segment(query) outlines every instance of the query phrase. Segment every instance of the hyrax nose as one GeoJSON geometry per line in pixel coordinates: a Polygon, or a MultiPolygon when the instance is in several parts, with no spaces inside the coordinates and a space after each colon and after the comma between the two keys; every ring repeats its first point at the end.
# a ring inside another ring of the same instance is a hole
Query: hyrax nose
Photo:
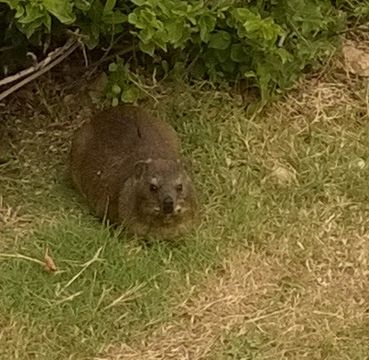
{"type": "Polygon", "coordinates": [[[169,214],[173,212],[174,208],[174,205],[173,200],[170,196],[166,196],[163,200],[163,211],[165,214],[169,214]]]}

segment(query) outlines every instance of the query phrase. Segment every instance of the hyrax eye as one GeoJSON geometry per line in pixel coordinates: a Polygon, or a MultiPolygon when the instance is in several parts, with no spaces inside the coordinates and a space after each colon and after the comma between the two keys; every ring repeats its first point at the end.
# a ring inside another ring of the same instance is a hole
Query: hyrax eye
{"type": "Polygon", "coordinates": [[[183,185],[181,184],[179,184],[176,186],[176,190],[179,192],[181,192],[183,189],[183,185]]]}
{"type": "Polygon", "coordinates": [[[156,185],[152,184],[150,184],[150,191],[153,192],[157,192],[158,191],[158,187],[156,185]]]}

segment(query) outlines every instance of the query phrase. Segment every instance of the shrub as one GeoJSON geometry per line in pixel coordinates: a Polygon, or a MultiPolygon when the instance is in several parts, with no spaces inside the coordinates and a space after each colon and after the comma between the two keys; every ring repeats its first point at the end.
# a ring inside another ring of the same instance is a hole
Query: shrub
{"type": "MultiPolygon", "coordinates": [[[[2,47],[9,46],[15,49],[30,47],[37,49],[43,46],[48,35],[56,42],[66,29],[79,29],[85,37],[85,44],[90,49],[100,49],[113,44],[112,51],[133,44],[136,55],[135,62],[140,61],[160,75],[180,66],[190,78],[207,78],[214,82],[243,80],[259,89],[262,99],[266,100],[270,94],[283,90],[292,84],[306,67],[323,58],[335,47],[336,33],[344,28],[347,11],[356,18],[369,14],[368,2],[360,0],[360,6],[356,6],[350,1],[306,0],[110,0],[99,0],[0,0],[0,21],[7,26],[0,39],[2,47]]],[[[119,57],[110,67],[110,94],[115,104],[120,99],[127,102],[134,101],[139,95],[137,88],[130,85],[130,61],[119,57]]],[[[0,62],[2,67],[11,65],[7,61],[4,50],[0,62]]]]}

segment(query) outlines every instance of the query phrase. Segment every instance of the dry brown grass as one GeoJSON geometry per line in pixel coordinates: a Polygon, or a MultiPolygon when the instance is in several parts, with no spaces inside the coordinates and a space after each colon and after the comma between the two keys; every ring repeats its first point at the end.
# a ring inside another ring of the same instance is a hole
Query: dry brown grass
{"type": "Polygon", "coordinates": [[[95,359],[200,359],[206,357],[210,353],[220,340],[222,333],[242,324],[251,324],[256,326],[272,319],[284,317],[288,314],[288,309],[282,309],[277,306],[270,305],[269,296],[279,289],[276,285],[279,274],[279,266],[273,258],[269,260],[262,255],[249,252],[245,252],[224,261],[223,265],[219,268],[216,275],[209,275],[203,284],[194,288],[176,309],[174,315],[174,321],[156,330],[148,338],[129,346],[125,344],[116,346],[109,346],[106,350],[108,354],[95,359]]]}
{"type": "Polygon", "coordinates": [[[183,302],[175,310],[172,321],[156,330],[146,338],[127,344],[108,346],[104,351],[104,355],[97,356],[95,360],[182,359],[207,359],[240,358],[247,353],[249,344],[244,348],[237,349],[233,356],[227,357],[226,350],[230,344],[238,339],[249,341],[262,336],[264,339],[254,351],[253,355],[259,353],[261,359],[348,359],[353,358],[357,349],[358,359],[364,359],[363,346],[363,341],[368,340],[369,313],[368,272],[367,256],[369,248],[367,237],[363,238],[350,239],[351,249],[347,248],[348,238],[330,238],[336,244],[327,244],[322,258],[299,264],[296,255],[291,251],[287,253],[277,251],[274,256],[259,253],[244,251],[225,260],[222,267],[214,274],[208,276],[204,283],[195,288],[183,302]],[[353,348],[355,336],[358,338],[358,349],[353,348]]]}
{"type": "MultiPolygon", "coordinates": [[[[21,238],[30,231],[30,226],[32,222],[32,217],[25,214],[21,214],[21,210],[19,206],[15,208],[10,206],[6,204],[2,196],[0,194],[0,234],[1,232],[5,238],[6,235],[7,234],[12,233],[12,243],[13,241],[17,242],[18,239],[21,238]]],[[[6,243],[6,239],[3,239],[3,241],[0,241],[0,249],[3,250],[6,243]]]]}
{"type": "MultiPolygon", "coordinates": [[[[97,356],[96,360],[175,359],[220,359],[227,358],[225,351],[231,343],[238,339],[251,340],[261,336],[265,339],[254,352],[261,354],[260,359],[352,359],[357,351],[358,359],[364,359],[364,351],[369,351],[369,346],[363,348],[363,342],[369,341],[368,327],[369,323],[368,261],[369,245],[368,236],[345,237],[341,229],[341,235],[334,235],[334,225],[327,223],[321,226],[320,232],[313,236],[319,237],[321,253],[319,256],[308,256],[306,262],[299,263],[297,251],[282,249],[290,239],[278,239],[274,255],[244,251],[225,260],[222,267],[214,274],[208,276],[204,283],[196,287],[176,309],[172,321],[157,329],[147,337],[129,344],[111,345],[104,350],[104,355],[97,356]],[[354,347],[357,336],[358,348],[354,347]]],[[[247,352],[248,344],[245,349],[237,349],[232,358],[241,358],[242,351],[247,352]]]]}

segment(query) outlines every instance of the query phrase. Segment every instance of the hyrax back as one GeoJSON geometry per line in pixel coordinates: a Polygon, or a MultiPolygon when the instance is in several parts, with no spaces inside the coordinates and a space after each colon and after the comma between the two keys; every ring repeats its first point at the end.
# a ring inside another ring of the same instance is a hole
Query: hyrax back
{"type": "Polygon", "coordinates": [[[87,199],[90,206],[99,217],[109,219],[112,223],[124,225],[129,231],[141,235],[151,232],[166,235],[174,235],[182,232],[193,219],[196,212],[197,204],[194,187],[181,161],[179,140],[174,130],[167,124],[154,118],[140,108],[133,106],[120,106],[99,113],[77,130],[73,138],[70,156],[72,179],[76,187],[87,199]]]}

